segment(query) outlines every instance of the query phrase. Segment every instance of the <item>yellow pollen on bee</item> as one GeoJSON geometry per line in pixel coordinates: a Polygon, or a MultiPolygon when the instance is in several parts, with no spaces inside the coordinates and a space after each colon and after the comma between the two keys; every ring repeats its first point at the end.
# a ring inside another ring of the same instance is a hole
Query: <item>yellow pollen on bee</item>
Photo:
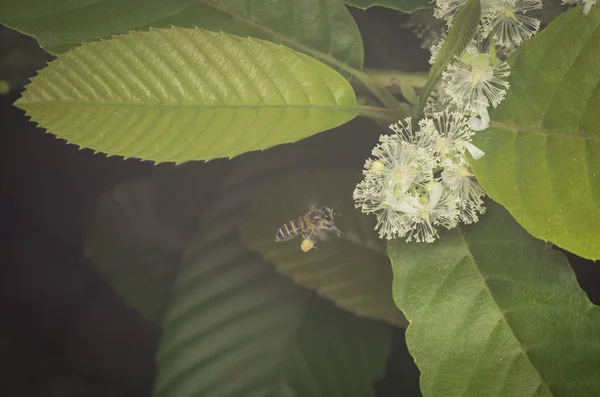
{"type": "Polygon", "coordinates": [[[307,252],[314,248],[314,241],[310,239],[306,239],[302,241],[301,245],[301,249],[303,252],[307,252]]]}

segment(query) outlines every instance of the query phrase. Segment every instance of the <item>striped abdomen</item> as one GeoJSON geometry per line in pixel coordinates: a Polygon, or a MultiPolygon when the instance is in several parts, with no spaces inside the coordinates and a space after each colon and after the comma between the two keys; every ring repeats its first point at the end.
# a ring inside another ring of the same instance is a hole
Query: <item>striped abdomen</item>
{"type": "Polygon", "coordinates": [[[290,221],[279,228],[276,233],[276,242],[288,240],[301,235],[307,230],[307,225],[305,220],[301,217],[294,220],[290,221]]]}

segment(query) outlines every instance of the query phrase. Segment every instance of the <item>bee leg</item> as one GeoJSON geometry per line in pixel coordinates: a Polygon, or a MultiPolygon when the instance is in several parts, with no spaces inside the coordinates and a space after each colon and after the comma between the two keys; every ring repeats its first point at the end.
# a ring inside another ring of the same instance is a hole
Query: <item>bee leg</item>
{"type": "Polygon", "coordinates": [[[313,247],[312,249],[316,252],[318,253],[319,252],[319,248],[317,243],[315,239],[311,239],[312,243],[313,243],[313,247]]]}

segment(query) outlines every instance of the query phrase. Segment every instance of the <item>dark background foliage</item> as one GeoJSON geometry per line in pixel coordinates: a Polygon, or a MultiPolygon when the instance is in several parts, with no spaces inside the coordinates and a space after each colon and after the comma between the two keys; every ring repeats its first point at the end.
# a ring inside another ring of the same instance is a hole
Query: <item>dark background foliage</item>
{"type": "MultiPolygon", "coordinates": [[[[229,166],[226,161],[186,165],[179,167],[167,164],[158,166],[134,160],[111,158],[69,145],[35,127],[12,103],[18,98],[21,88],[51,57],[37,47],[36,41],[0,26],[0,78],[13,86],[11,92],[0,96],[2,128],[0,136],[1,183],[0,200],[2,259],[0,263],[0,389],[3,395],[24,396],[126,396],[150,396],[154,371],[154,355],[160,335],[160,327],[126,306],[114,293],[110,286],[80,254],[91,207],[98,197],[121,182],[165,172],[176,174],[193,170],[199,182],[216,168],[229,166]]],[[[427,53],[420,49],[414,37],[400,26],[407,18],[391,10],[372,8],[368,12],[352,10],[364,38],[366,67],[409,71],[427,70],[427,53]]],[[[418,372],[407,351],[402,330],[397,330],[386,376],[377,383],[378,395],[418,396],[418,372]]],[[[600,303],[600,268],[589,261],[569,256],[581,285],[596,304],[600,303]]]]}

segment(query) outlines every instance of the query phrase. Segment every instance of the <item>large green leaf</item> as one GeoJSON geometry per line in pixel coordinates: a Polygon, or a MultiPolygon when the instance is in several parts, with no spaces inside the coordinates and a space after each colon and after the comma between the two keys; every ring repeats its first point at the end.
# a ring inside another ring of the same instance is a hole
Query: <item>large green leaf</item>
{"type": "Polygon", "coordinates": [[[235,156],[248,151],[264,149],[278,144],[296,141],[346,122],[356,116],[356,99],[349,83],[333,69],[305,55],[269,42],[194,29],[172,28],[130,34],[105,41],[87,44],[60,56],[36,76],[16,104],[43,127],[72,143],[113,155],[141,158],[145,160],[182,162],[235,156]]]}
{"type": "Polygon", "coordinates": [[[492,121],[488,130],[477,134],[474,143],[487,153],[485,157],[472,163],[473,170],[487,193],[495,200],[503,204],[526,230],[534,236],[551,242],[582,257],[593,259],[600,259],[600,97],[600,70],[597,65],[600,54],[600,7],[594,7],[587,17],[578,8],[562,14],[544,30],[526,43],[511,59],[511,85],[507,97],[491,115],[492,121]]]}
{"type": "Polygon", "coordinates": [[[435,2],[427,0],[343,0],[347,4],[362,9],[367,9],[374,6],[380,6],[400,11],[406,13],[411,13],[420,9],[433,8],[435,2]]]}
{"type": "Polygon", "coordinates": [[[394,304],[391,290],[392,272],[383,241],[378,239],[374,231],[374,219],[360,213],[353,208],[352,193],[361,176],[360,172],[321,169],[289,175],[274,183],[258,194],[254,203],[247,211],[247,220],[240,228],[243,240],[254,250],[262,254],[266,260],[273,263],[279,272],[291,276],[296,283],[316,290],[320,295],[333,301],[340,307],[362,316],[386,321],[394,325],[405,326],[406,322],[394,304]],[[319,243],[318,251],[301,252],[301,238],[281,243],[275,242],[275,232],[283,224],[305,214],[314,205],[335,207],[335,212],[343,214],[335,219],[343,233],[341,237],[332,237],[330,241],[319,243]]]}
{"type": "Polygon", "coordinates": [[[395,241],[389,244],[388,248],[394,271],[394,298],[410,322],[406,335],[408,347],[422,373],[421,388],[424,396],[504,396],[509,397],[532,396],[555,396],[590,397],[600,395],[600,308],[592,304],[577,283],[575,275],[563,255],[550,249],[542,242],[533,238],[523,230],[501,206],[488,202],[488,213],[477,224],[448,231],[435,243],[426,246],[395,241]]]}
{"type": "Polygon", "coordinates": [[[223,217],[212,223],[205,223],[206,233],[195,240],[185,254],[175,287],[174,301],[165,319],[158,355],[158,373],[155,385],[155,396],[165,397],[210,396],[320,396],[373,396],[373,381],[383,374],[391,340],[391,327],[380,322],[361,319],[338,309],[330,303],[317,297],[310,291],[294,285],[289,279],[275,272],[272,266],[250,251],[240,242],[234,227],[228,226],[235,223],[235,215],[232,223],[223,217]]]}
{"type": "Polygon", "coordinates": [[[343,3],[337,0],[274,0],[233,1],[213,0],[80,0],[58,1],[36,0],[3,0],[0,4],[0,22],[37,38],[42,47],[53,53],[61,53],[84,42],[104,39],[133,30],[146,30],[150,27],[198,27],[215,31],[221,31],[242,36],[250,36],[275,41],[320,58],[344,63],[353,68],[361,69],[363,61],[362,41],[357,26],[343,3]]]}

